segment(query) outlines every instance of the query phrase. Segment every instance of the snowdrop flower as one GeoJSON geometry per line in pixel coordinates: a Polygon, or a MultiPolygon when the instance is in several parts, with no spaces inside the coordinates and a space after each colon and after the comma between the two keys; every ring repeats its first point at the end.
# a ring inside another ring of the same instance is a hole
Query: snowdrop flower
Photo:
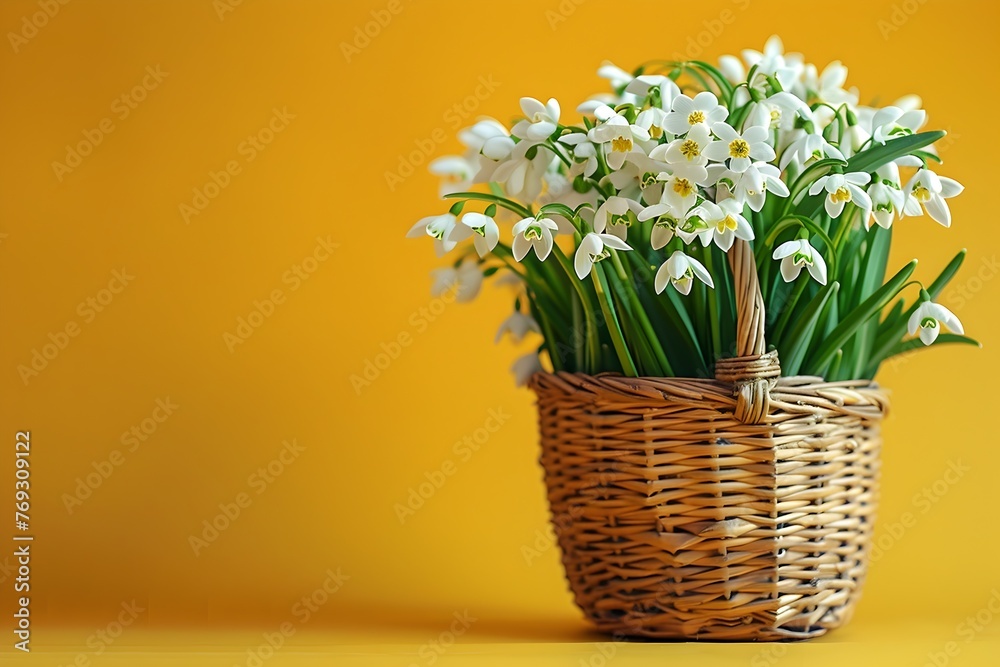
{"type": "Polygon", "coordinates": [[[942,305],[926,300],[921,303],[908,320],[908,333],[913,336],[919,328],[919,336],[924,345],[931,345],[937,338],[940,332],[940,327],[942,323],[951,331],[958,334],[964,334],[964,329],[958,318],[949,310],[942,305]]]}
{"type": "Polygon", "coordinates": [[[595,112],[598,118],[603,122],[591,129],[588,134],[589,138],[596,143],[605,145],[605,149],[608,166],[614,169],[619,169],[624,162],[627,154],[632,152],[636,141],[648,141],[650,137],[649,133],[643,128],[630,123],[625,117],[619,114],[609,107],[605,106],[595,112]]]}
{"type": "MultiPolygon", "coordinates": [[[[674,174],[660,174],[660,177],[666,177],[666,180],[662,197],[668,197],[675,198],[679,201],[680,205],[685,206],[687,210],[694,206],[697,200],[698,191],[696,186],[700,181],[678,172],[676,168],[674,174]]],[[[701,166],[701,172],[707,174],[707,170],[701,166]]]]}
{"type": "Polygon", "coordinates": [[[461,224],[454,225],[448,237],[449,241],[459,242],[473,236],[474,246],[481,259],[495,248],[499,240],[499,228],[492,217],[476,212],[469,212],[462,217],[461,224]]]}
{"type": "Polygon", "coordinates": [[[911,134],[924,124],[926,117],[926,111],[917,109],[904,112],[901,108],[894,106],[888,106],[876,112],[872,120],[872,141],[882,144],[896,135],[905,134],[911,134]]]}
{"type": "Polygon", "coordinates": [[[703,264],[694,258],[689,256],[678,250],[674,252],[658,270],[654,278],[654,286],[657,294],[662,293],[668,283],[672,284],[677,291],[683,295],[689,295],[695,278],[700,280],[711,288],[715,288],[713,279],[703,264]]]}
{"type": "MultiPolygon", "coordinates": [[[[901,218],[905,215],[918,216],[922,214],[919,203],[902,188],[897,162],[890,162],[876,169],[876,176],[867,191],[872,201],[873,207],[872,216],[877,224],[886,229],[890,227],[897,212],[901,218]]],[[[866,220],[866,228],[870,226],[870,221],[866,220]]]]}
{"type": "Polygon", "coordinates": [[[608,233],[615,236],[622,241],[626,240],[628,227],[632,225],[632,219],[628,212],[638,213],[642,208],[640,204],[633,200],[618,196],[611,196],[597,210],[594,218],[593,227],[598,234],[608,233]]]}
{"type": "Polygon", "coordinates": [[[634,151],[626,155],[625,161],[620,169],[612,172],[602,180],[602,184],[609,182],[615,187],[619,196],[637,201],[641,198],[647,201],[655,201],[660,198],[663,188],[663,183],[657,177],[669,166],[664,162],[652,159],[641,151],[634,151]]]}
{"type": "Polygon", "coordinates": [[[486,118],[477,122],[473,125],[460,131],[458,135],[460,141],[473,153],[479,153],[483,148],[487,141],[494,138],[504,137],[508,137],[508,131],[502,124],[495,120],[490,118],[486,118]]]}
{"type": "Polygon", "coordinates": [[[519,262],[527,255],[530,250],[534,249],[536,256],[539,260],[545,260],[551,252],[553,245],[553,231],[558,230],[556,223],[548,219],[530,217],[521,220],[513,226],[514,239],[512,245],[512,252],[515,258],[519,262]]]}
{"type": "Polygon", "coordinates": [[[848,74],[847,68],[838,61],[833,61],[827,65],[821,73],[817,73],[817,68],[811,64],[806,65],[803,72],[801,93],[803,98],[813,102],[822,102],[835,107],[845,104],[852,106],[857,105],[858,97],[856,91],[848,91],[843,88],[848,74]]]}
{"type": "Polygon", "coordinates": [[[539,326],[533,318],[518,311],[515,311],[502,323],[495,337],[495,344],[500,342],[504,335],[509,332],[514,343],[520,343],[524,338],[528,332],[541,333],[539,326]]]}
{"type": "Polygon", "coordinates": [[[694,126],[701,123],[711,127],[716,123],[725,120],[728,115],[728,110],[723,106],[719,104],[715,95],[707,90],[697,94],[693,99],[683,94],[676,96],[673,100],[670,113],[666,116],[663,128],[674,135],[681,135],[686,133],[694,126]]]}
{"type": "Polygon", "coordinates": [[[827,281],[827,267],[822,255],[811,246],[807,239],[798,239],[781,244],[774,250],[772,258],[776,260],[781,259],[780,271],[785,282],[792,282],[798,277],[804,265],[812,277],[821,285],[825,285],[827,281]]]}
{"type": "Polygon", "coordinates": [[[599,165],[595,146],[584,133],[573,132],[560,137],[557,141],[570,147],[575,161],[570,170],[570,176],[574,178],[580,173],[589,178],[597,169],[599,165]]]}
{"type": "Polygon", "coordinates": [[[906,192],[913,197],[920,206],[937,222],[946,227],[950,227],[951,221],[951,213],[948,205],[945,200],[959,194],[964,190],[964,186],[952,179],[940,176],[926,169],[920,169],[910,180],[906,187],[906,192]]]}
{"type": "Polygon", "coordinates": [[[575,256],[574,266],[578,277],[582,280],[590,273],[594,263],[598,262],[610,256],[609,248],[626,251],[633,249],[616,236],[608,234],[589,233],[583,238],[575,256]]]}
{"type": "Polygon", "coordinates": [[[728,191],[738,202],[748,204],[753,211],[758,212],[763,208],[767,193],[786,198],[790,194],[786,185],[780,178],[780,170],[770,163],[760,161],[752,163],[743,173],[735,173],[720,164],[709,165],[709,182],[715,183],[718,188],[728,191]]]}
{"type": "MultiPolygon", "coordinates": [[[[845,174],[830,174],[817,179],[810,188],[809,195],[816,195],[825,189],[828,195],[825,199],[825,210],[832,219],[840,216],[846,203],[851,202],[864,211],[869,212],[872,208],[872,202],[869,196],[861,187],[869,182],[871,177],[868,173],[860,172],[853,172],[845,174]]],[[[862,217],[867,218],[867,213],[862,217]]]]}
{"type": "Polygon", "coordinates": [[[769,161],[775,158],[775,151],[767,142],[769,135],[767,128],[759,125],[753,125],[745,129],[743,133],[738,132],[725,122],[718,122],[712,125],[712,131],[720,139],[711,143],[702,151],[708,159],[721,162],[729,159],[729,169],[735,173],[741,173],[751,166],[753,161],[769,161]]]}
{"type": "Polygon", "coordinates": [[[754,233],[749,223],[742,214],[743,206],[734,197],[717,203],[706,201],[699,205],[690,215],[699,217],[704,228],[692,234],[680,230],[679,235],[688,243],[697,235],[703,246],[707,246],[714,241],[719,248],[726,252],[730,250],[736,238],[749,241],[754,239],[754,233]]]}
{"type": "Polygon", "coordinates": [[[529,201],[535,200],[541,192],[543,179],[550,164],[555,157],[550,151],[536,148],[536,152],[534,158],[528,158],[527,153],[531,148],[538,145],[530,141],[524,140],[516,145],[508,159],[500,163],[493,172],[491,180],[505,185],[505,190],[509,196],[520,197],[529,201]]]}
{"type": "Polygon", "coordinates": [[[454,248],[457,242],[449,239],[450,234],[455,226],[457,218],[449,212],[445,214],[425,217],[418,221],[406,234],[406,238],[418,238],[425,235],[433,237],[436,252],[439,257],[454,248]]]}
{"type": "Polygon", "coordinates": [[[468,302],[473,300],[479,292],[483,279],[483,274],[477,262],[471,258],[467,258],[457,267],[448,267],[432,271],[433,281],[431,292],[435,298],[440,297],[449,292],[454,292],[456,302],[468,302]]]}
{"type": "Polygon", "coordinates": [[[678,229],[687,219],[690,206],[686,206],[684,200],[671,190],[665,190],[660,203],[646,207],[637,215],[638,221],[654,220],[650,235],[650,245],[655,251],[663,248],[673,237],[678,229]]]}
{"type": "Polygon", "coordinates": [[[647,97],[651,89],[656,90],[658,94],[654,96],[655,100],[648,108],[641,111],[636,118],[636,125],[645,129],[649,132],[651,138],[657,140],[663,136],[665,121],[674,99],[681,94],[678,86],[671,78],[658,75],[641,75],[631,82],[626,90],[635,94],[641,98],[647,97]]]}
{"type": "Polygon", "coordinates": [[[658,146],[650,152],[650,158],[660,159],[671,165],[688,163],[694,165],[705,165],[709,159],[703,154],[705,150],[712,141],[708,127],[703,124],[697,124],[691,128],[685,137],[676,139],[668,144],[658,146]]]}
{"type": "Polygon", "coordinates": [[[448,194],[465,191],[472,185],[478,166],[461,156],[443,156],[432,161],[428,166],[428,170],[442,179],[439,188],[440,197],[444,197],[448,194]]]}
{"type": "Polygon", "coordinates": [[[532,352],[518,358],[511,367],[511,371],[515,377],[516,386],[525,386],[530,380],[535,373],[544,371],[537,352],[532,352]]]}
{"type": "Polygon", "coordinates": [[[826,140],[821,133],[805,134],[791,143],[782,153],[779,164],[780,170],[785,170],[792,162],[800,169],[810,162],[824,158],[834,158],[842,160],[846,159],[842,152],[826,140]]]}
{"type": "Polygon", "coordinates": [[[790,129],[794,123],[794,118],[798,116],[807,120],[813,120],[813,115],[810,109],[801,99],[790,93],[782,91],[755,103],[748,116],[752,120],[750,125],[760,125],[772,128],[785,128],[790,129]]]}
{"type": "Polygon", "coordinates": [[[597,71],[599,77],[607,79],[615,89],[625,86],[633,80],[633,75],[618,67],[609,61],[604,61],[597,71]]]}
{"type": "Polygon", "coordinates": [[[757,66],[756,74],[761,76],[760,80],[755,76],[756,81],[750,84],[755,87],[759,87],[764,75],[769,75],[777,79],[783,89],[789,89],[799,77],[802,70],[801,54],[785,54],[782,40],[776,35],[772,35],[765,44],[763,52],[748,49],[742,52],[743,57],[749,67],[757,66]]]}
{"type": "Polygon", "coordinates": [[[540,101],[530,97],[522,97],[519,104],[526,118],[514,126],[511,131],[517,138],[543,141],[556,131],[560,114],[560,106],[554,98],[550,98],[544,106],[540,101]]]}

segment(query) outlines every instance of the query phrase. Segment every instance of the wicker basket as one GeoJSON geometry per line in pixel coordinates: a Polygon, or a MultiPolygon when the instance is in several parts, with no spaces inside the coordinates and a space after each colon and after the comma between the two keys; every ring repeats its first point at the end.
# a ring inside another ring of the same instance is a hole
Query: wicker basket
{"type": "Polygon", "coordinates": [[[536,374],[531,385],[537,394],[544,469],[551,511],[566,572],[576,602],[598,629],[617,635],[700,640],[783,640],[815,637],[847,622],[858,599],[866,570],[876,508],[880,442],[879,425],[888,407],[886,394],[868,381],[825,383],[820,377],[781,377],[776,352],[765,352],[763,304],[750,247],[742,240],[729,252],[738,298],[739,357],[716,362],[716,379],[628,378],[616,375],[536,374]]]}

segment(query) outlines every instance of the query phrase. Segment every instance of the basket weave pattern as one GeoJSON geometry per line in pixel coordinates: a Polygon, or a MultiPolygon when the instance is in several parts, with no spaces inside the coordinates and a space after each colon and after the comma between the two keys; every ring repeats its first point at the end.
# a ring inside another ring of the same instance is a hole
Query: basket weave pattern
{"type": "Polygon", "coordinates": [[[738,296],[739,356],[717,362],[716,379],[628,378],[614,375],[538,374],[531,381],[538,400],[543,465],[551,510],[567,576],[577,604],[599,629],[620,635],[711,640],[762,640],[803,639],[819,635],[848,621],[864,581],[876,507],[880,444],[879,425],[888,407],[886,393],[868,381],[826,383],[819,377],[781,378],[777,355],[764,351],[763,306],[748,244],[741,241],[730,255],[738,296]]]}

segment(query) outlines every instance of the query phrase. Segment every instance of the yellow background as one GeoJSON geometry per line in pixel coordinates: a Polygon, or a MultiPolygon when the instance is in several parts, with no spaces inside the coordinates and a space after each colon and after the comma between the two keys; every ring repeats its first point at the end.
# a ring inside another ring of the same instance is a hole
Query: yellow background
{"type": "MultiPolygon", "coordinates": [[[[81,653],[96,664],[145,664],[153,659],[129,651],[189,651],[188,664],[241,664],[263,633],[296,618],[292,606],[323,584],[328,569],[350,577],[267,664],[430,664],[421,646],[447,631],[453,612],[467,611],[478,619],[438,664],[507,664],[516,656],[538,658],[540,665],[593,660],[603,638],[587,631],[564,586],[556,551],[550,545],[531,394],[514,388],[507,367],[521,351],[491,344],[495,327],[511,307],[506,292],[486,285],[476,304],[434,304],[427,272],[438,265],[428,243],[402,237],[417,218],[445,210],[425,161],[459,150],[455,114],[510,120],[522,94],[574,105],[606,84],[594,75],[605,58],[627,68],[649,58],[712,58],[760,46],[774,31],[820,66],[841,58],[864,99],[886,102],[916,91],[930,112],[930,126],[949,130],[943,172],[963,182],[966,193],[952,201],[954,227],[947,231],[926,217],[898,223],[893,267],[919,255],[919,277],[929,281],[961,246],[970,248],[967,263],[945,298],[984,350],[941,348],[885,369],[879,379],[895,392],[893,417],[887,422],[880,534],[888,548],[872,567],[866,593],[852,625],[824,639],[775,652],[753,646],[616,646],[615,663],[672,659],[920,665],[949,641],[961,641],[955,664],[989,664],[998,651],[999,619],[966,643],[958,627],[1000,588],[994,478],[1000,459],[992,426],[1000,365],[995,260],[1000,233],[991,212],[995,208],[996,32],[1000,10],[992,3],[885,0],[804,5],[759,1],[665,2],[69,1],[15,51],[9,36],[40,10],[39,2],[6,1],[0,5],[0,432],[12,467],[15,430],[31,429],[34,535],[32,584],[35,649],[67,665],[81,653]],[[404,524],[394,506],[449,460],[456,473],[404,524]],[[196,556],[190,542],[221,505],[247,493],[250,505],[196,556]],[[123,602],[145,609],[99,661],[86,642],[116,619],[123,602]],[[240,172],[186,225],[180,206],[234,160],[240,172]],[[283,302],[232,352],[223,336],[279,289],[283,302]],[[408,333],[410,343],[359,394],[349,380],[388,345],[408,333]],[[80,327],[42,371],[23,382],[18,369],[71,322],[80,327]],[[305,449],[262,492],[251,476],[294,440],[305,449]],[[452,448],[498,410],[510,416],[466,461],[452,448]],[[134,452],[120,438],[154,414],[157,398],[178,406],[134,452]],[[99,144],[60,180],[53,166],[107,118],[99,144]],[[70,513],[65,503],[82,479],[117,455],[112,474],[70,513]],[[298,286],[288,274],[328,236],[338,247],[298,286]],[[423,142],[431,155],[395,188],[385,176],[423,142]],[[244,142],[271,124],[275,108],[293,115],[254,158],[244,142]],[[147,77],[148,66],[166,73],[124,117],[120,101],[147,77]],[[374,12],[390,19],[365,46],[345,54],[374,12]],[[118,293],[103,292],[117,269],[135,277],[118,293]],[[971,469],[952,485],[943,481],[952,461],[971,469]],[[910,512],[915,520],[895,537],[888,528],[910,512]],[[91,315],[86,300],[114,298],[91,315]],[[930,507],[914,498],[935,485],[930,507]]],[[[7,651],[13,576],[4,569],[0,586],[7,651]]]]}

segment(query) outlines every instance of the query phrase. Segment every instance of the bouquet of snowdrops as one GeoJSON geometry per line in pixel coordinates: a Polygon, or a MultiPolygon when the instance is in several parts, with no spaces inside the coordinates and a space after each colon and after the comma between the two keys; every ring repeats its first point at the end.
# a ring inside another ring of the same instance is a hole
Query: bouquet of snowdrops
{"type": "Polygon", "coordinates": [[[518,340],[534,331],[543,338],[538,350],[517,361],[514,370],[522,382],[546,360],[552,370],[654,376],[711,377],[716,359],[735,355],[736,309],[731,269],[726,256],[737,242],[751,244],[765,305],[767,341],[778,350],[784,375],[822,375],[827,381],[872,378],[884,360],[924,344],[971,343],[956,316],[934,300],[962,264],[962,250],[929,285],[913,279],[916,259],[886,278],[893,222],[922,214],[947,227],[952,222],[947,200],[963,191],[962,185],[931,170],[939,159],[932,145],[946,133],[921,130],[927,116],[913,95],[881,109],[859,105],[857,90],[844,88],[847,70],[837,61],[820,71],[772,37],[763,50],[722,57],[719,63],[654,61],[630,73],[606,63],[598,72],[614,89],[579,105],[582,123],[566,125],[558,101],[521,98],[523,117],[510,128],[486,118],[459,134],[469,152],[436,160],[430,170],[445,177],[441,194],[454,202],[447,212],[419,220],[408,236],[432,238],[439,254],[458,252],[453,266],[439,271],[434,291],[454,290],[459,300],[474,298],[483,279],[502,271],[515,289],[514,311],[499,330],[518,340]]]}

